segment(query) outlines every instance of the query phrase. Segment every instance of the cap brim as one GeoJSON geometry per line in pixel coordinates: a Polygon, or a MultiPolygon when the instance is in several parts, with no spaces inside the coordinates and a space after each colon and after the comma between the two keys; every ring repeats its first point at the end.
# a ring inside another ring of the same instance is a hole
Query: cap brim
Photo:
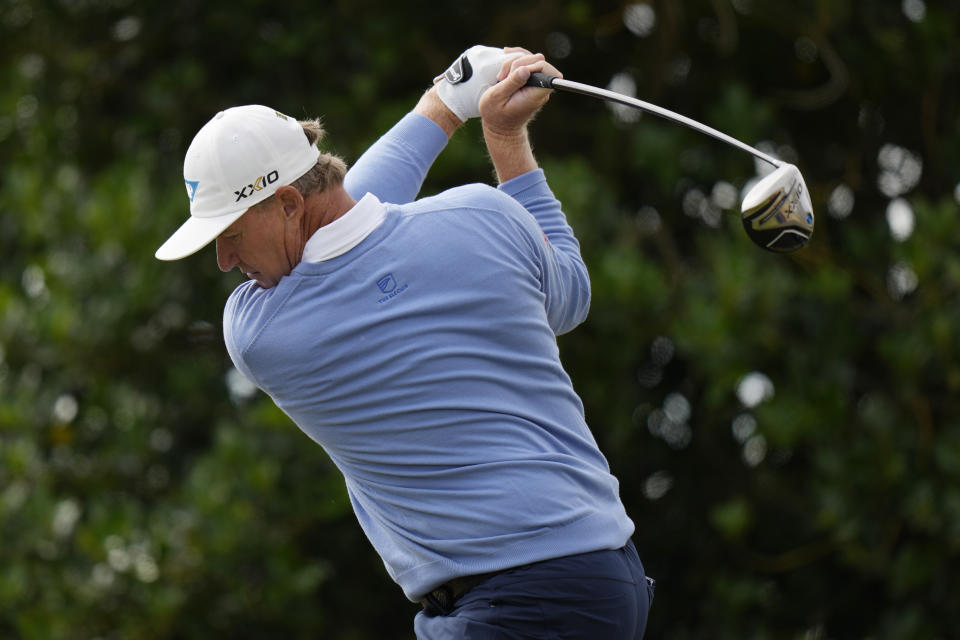
{"type": "Polygon", "coordinates": [[[171,261],[187,257],[198,251],[211,242],[236,220],[244,214],[246,209],[240,211],[210,218],[203,218],[192,216],[158,248],[155,255],[158,260],[171,261]]]}

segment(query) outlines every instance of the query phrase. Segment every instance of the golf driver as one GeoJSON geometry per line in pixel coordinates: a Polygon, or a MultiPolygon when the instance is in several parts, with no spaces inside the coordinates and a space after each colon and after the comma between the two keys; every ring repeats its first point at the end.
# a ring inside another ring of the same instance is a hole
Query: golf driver
{"type": "Polygon", "coordinates": [[[770,251],[782,253],[792,252],[806,245],[813,233],[814,218],[810,196],[800,171],[796,166],[777,159],[724,133],[684,116],[647,102],[611,91],[541,73],[533,73],[526,85],[573,92],[633,107],[681,124],[745,151],[775,167],[774,171],[763,178],[745,195],[741,208],[741,219],[748,236],[759,246],[770,251]]]}

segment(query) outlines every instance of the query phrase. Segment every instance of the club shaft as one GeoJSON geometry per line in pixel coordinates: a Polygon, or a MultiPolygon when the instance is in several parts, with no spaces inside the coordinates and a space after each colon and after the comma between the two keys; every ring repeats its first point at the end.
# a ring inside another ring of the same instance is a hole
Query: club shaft
{"type": "Polygon", "coordinates": [[[567,80],[541,73],[532,73],[527,85],[566,91],[602,99],[632,107],[678,123],[739,148],[776,167],[780,167],[783,162],[733,137],[685,116],[644,101],[615,92],[582,83],[567,80]]]}

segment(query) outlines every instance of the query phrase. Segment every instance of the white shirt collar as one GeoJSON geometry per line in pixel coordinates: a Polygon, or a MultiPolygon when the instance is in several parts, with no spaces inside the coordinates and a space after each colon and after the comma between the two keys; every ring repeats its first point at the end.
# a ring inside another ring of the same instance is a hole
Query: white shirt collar
{"type": "Polygon", "coordinates": [[[386,215],[386,210],[382,203],[371,193],[367,193],[356,205],[339,218],[317,230],[305,244],[302,256],[303,262],[319,262],[331,259],[345,253],[356,246],[381,224],[386,215]]]}

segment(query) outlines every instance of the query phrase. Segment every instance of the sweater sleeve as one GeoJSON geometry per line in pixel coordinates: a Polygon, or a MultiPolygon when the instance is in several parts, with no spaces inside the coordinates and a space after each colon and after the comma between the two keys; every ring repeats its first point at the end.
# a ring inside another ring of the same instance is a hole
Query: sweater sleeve
{"type": "Polygon", "coordinates": [[[536,220],[546,239],[545,261],[542,278],[543,289],[546,297],[545,304],[550,324],[556,334],[566,333],[584,321],[588,313],[591,293],[589,275],[580,253],[580,245],[567,221],[559,202],[550,189],[541,168],[506,181],[498,188],[518,201],[536,220]]]}
{"type": "Polygon", "coordinates": [[[402,204],[414,201],[421,187],[427,172],[449,140],[443,130],[429,118],[415,113],[409,113],[365,151],[347,173],[343,185],[353,198],[358,200],[368,193],[372,193],[383,202],[402,204]]]}

